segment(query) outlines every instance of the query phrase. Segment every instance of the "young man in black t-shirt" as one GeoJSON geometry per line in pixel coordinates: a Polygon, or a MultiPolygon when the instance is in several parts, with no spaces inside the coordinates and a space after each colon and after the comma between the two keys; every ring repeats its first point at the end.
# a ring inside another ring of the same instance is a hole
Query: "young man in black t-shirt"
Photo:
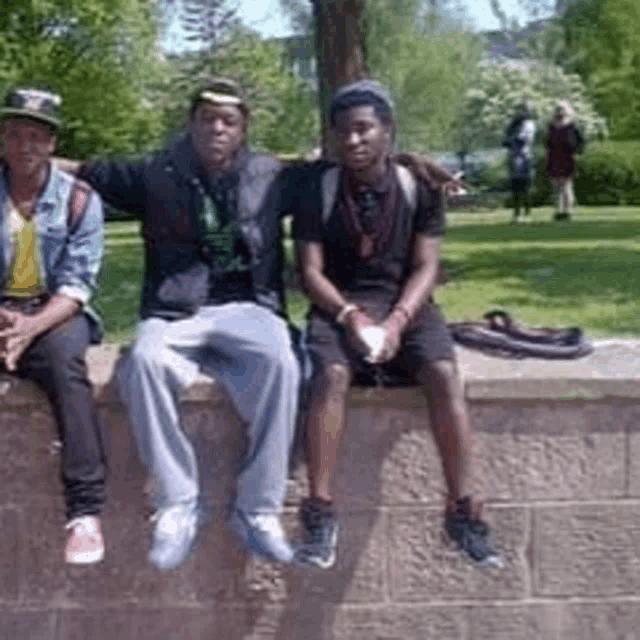
{"type": "Polygon", "coordinates": [[[333,508],[330,484],[343,427],[347,392],[355,373],[402,371],[423,387],[428,399],[430,421],[442,459],[448,490],[445,523],[447,533],[478,566],[499,566],[502,561],[490,542],[489,529],[480,518],[480,505],[468,495],[471,437],[462,384],[457,371],[451,338],[431,295],[436,285],[444,216],[440,192],[404,173],[390,158],[394,130],[393,105],[386,91],[373,81],[362,81],[340,88],[332,101],[330,115],[340,166],[336,177],[335,204],[327,206],[327,180],[325,171],[301,194],[295,226],[299,264],[305,288],[312,303],[307,344],[315,366],[307,428],[309,473],[311,496],[302,503],[301,512],[306,544],[297,551],[297,561],[327,569],[335,563],[338,528],[333,508]]]}

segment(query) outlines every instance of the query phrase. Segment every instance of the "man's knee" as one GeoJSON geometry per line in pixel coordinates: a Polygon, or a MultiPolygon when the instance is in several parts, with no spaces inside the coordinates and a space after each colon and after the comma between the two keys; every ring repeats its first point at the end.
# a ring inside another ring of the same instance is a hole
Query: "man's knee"
{"type": "Polygon", "coordinates": [[[345,397],[351,385],[352,373],[347,365],[336,363],[331,363],[322,366],[317,373],[315,385],[314,384],[315,391],[328,399],[340,399],[345,397]]]}
{"type": "Polygon", "coordinates": [[[153,336],[141,334],[134,342],[131,347],[129,352],[126,357],[129,365],[138,368],[145,368],[151,366],[162,364],[162,354],[164,347],[163,342],[153,338],[153,336]]]}
{"type": "Polygon", "coordinates": [[[445,397],[455,400],[462,401],[464,397],[462,384],[455,361],[451,360],[437,360],[423,366],[418,377],[420,381],[427,389],[430,394],[437,397],[445,397]]]}
{"type": "Polygon", "coordinates": [[[37,345],[38,360],[56,376],[86,376],[86,368],[85,352],[88,345],[65,333],[52,332],[43,336],[37,345]]]}

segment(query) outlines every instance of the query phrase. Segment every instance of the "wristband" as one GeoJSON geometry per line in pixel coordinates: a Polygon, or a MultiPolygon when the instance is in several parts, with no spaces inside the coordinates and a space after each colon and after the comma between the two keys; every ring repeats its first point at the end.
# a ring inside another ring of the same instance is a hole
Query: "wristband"
{"type": "Polygon", "coordinates": [[[348,316],[351,313],[358,310],[358,306],[352,303],[346,303],[341,309],[334,320],[339,324],[342,325],[345,323],[348,316]]]}

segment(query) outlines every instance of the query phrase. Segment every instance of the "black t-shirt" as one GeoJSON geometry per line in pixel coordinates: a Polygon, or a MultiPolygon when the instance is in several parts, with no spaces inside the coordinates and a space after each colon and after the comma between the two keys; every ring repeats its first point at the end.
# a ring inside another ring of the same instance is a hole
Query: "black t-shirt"
{"type": "MultiPolygon", "coordinates": [[[[390,240],[382,253],[368,260],[360,258],[350,243],[345,223],[338,209],[339,189],[333,209],[325,224],[322,220],[322,188],[321,184],[323,171],[319,170],[299,192],[294,223],[294,235],[296,240],[323,244],[324,253],[325,274],[340,291],[351,294],[366,294],[380,296],[386,299],[396,297],[399,293],[410,272],[413,242],[416,233],[432,236],[438,236],[444,233],[445,222],[442,198],[438,191],[429,187],[423,181],[417,181],[416,207],[413,211],[402,191],[401,205],[396,215],[390,240]]],[[[394,171],[392,179],[399,180],[394,171]]]]}

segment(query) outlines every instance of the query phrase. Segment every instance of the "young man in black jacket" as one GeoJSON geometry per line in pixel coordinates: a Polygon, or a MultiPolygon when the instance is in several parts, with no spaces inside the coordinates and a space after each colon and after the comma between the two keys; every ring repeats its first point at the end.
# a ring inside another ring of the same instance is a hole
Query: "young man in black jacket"
{"type": "Polygon", "coordinates": [[[198,90],[192,98],[188,135],[161,155],[140,164],[95,163],[82,166],[80,173],[111,205],[141,217],[145,251],[145,268],[141,310],[142,319],[133,348],[119,375],[121,394],[126,403],[141,457],[153,477],[156,522],[149,559],[160,570],[180,566],[191,549],[199,523],[197,462],[194,450],[179,420],[178,393],[195,380],[201,368],[210,372],[224,384],[241,416],[247,421],[249,445],[230,522],[231,529],[246,546],[269,559],[287,563],[293,559],[293,551],[284,534],[278,516],[285,496],[289,453],[293,435],[297,405],[299,369],[283,316],[282,255],[280,237],[281,216],[291,207],[285,202],[291,176],[272,157],[250,153],[246,143],[249,109],[243,91],[235,82],[219,78],[198,90]]]}

